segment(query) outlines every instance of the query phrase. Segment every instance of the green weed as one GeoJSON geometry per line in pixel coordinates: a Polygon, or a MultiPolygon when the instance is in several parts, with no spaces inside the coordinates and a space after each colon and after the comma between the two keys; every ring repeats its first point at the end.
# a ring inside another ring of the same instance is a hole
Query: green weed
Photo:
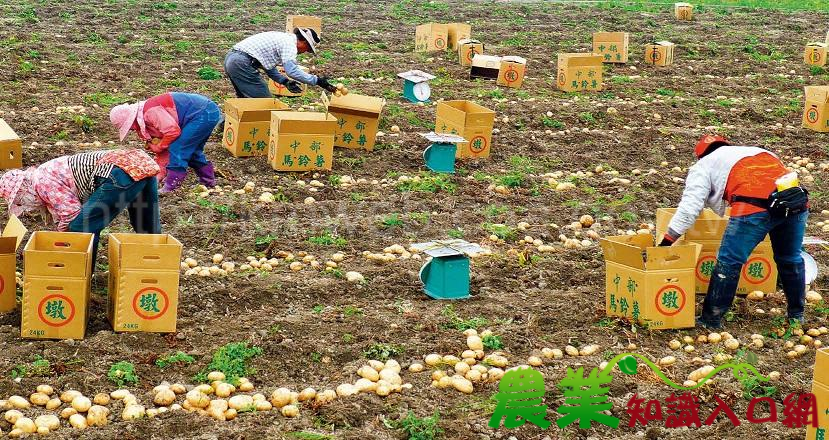
{"type": "Polygon", "coordinates": [[[408,440],[433,440],[438,439],[443,432],[439,425],[440,421],[439,413],[435,412],[431,417],[418,418],[412,411],[409,411],[406,417],[395,423],[391,422],[385,422],[389,428],[393,428],[400,429],[404,434],[408,440]]]}
{"type": "Polygon", "coordinates": [[[195,361],[193,357],[181,351],[179,351],[174,354],[172,354],[166,357],[157,359],[155,363],[158,367],[163,369],[173,365],[179,366],[183,364],[190,364],[195,361]]]}
{"type": "Polygon", "coordinates": [[[466,319],[461,318],[455,310],[453,305],[449,304],[444,307],[441,312],[442,316],[447,319],[448,323],[442,325],[444,326],[442,327],[455,329],[460,331],[464,331],[468,329],[477,329],[485,326],[489,324],[489,320],[483,317],[473,317],[466,319]]]}
{"type": "Polygon", "coordinates": [[[501,337],[496,335],[489,335],[482,338],[484,349],[492,351],[493,350],[501,350],[504,346],[502,342],[501,337]]]}
{"type": "Polygon", "coordinates": [[[222,77],[221,73],[213,67],[208,66],[200,68],[197,72],[198,76],[203,80],[216,80],[222,77]]]}
{"type": "Polygon", "coordinates": [[[517,235],[517,231],[513,228],[509,226],[502,224],[489,223],[485,223],[481,226],[485,231],[491,234],[496,236],[500,239],[506,241],[512,241],[516,239],[517,235]]]}
{"type": "Polygon", "coordinates": [[[213,355],[211,362],[199,373],[195,376],[194,381],[202,383],[207,382],[207,374],[213,371],[219,371],[224,373],[227,382],[237,385],[239,377],[249,377],[255,374],[255,370],[248,365],[250,359],[262,354],[262,349],[254,346],[249,347],[247,342],[236,342],[229,343],[217,350],[213,355]]]}
{"type": "Polygon", "coordinates": [[[347,246],[347,240],[326,229],[324,232],[319,235],[309,237],[308,240],[309,243],[319,246],[334,246],[340,248],[347,246]]]}
{"type": "Polygon", "coordinates": [[[109,370],[107,376],[116,386],[121,387],[128,385],[134,385],[138,383],[138,377],[135,371],[135,367],[132,363],[125,361],[121,361],[112,365],[109,370]]]}
{"type": "Polygon", "coordinates": [[[363,352],[363,356],[367,359],[373,360],[377,360],[385,362],[391,358],[399,356],[403,354],[405,350],[401,345],[381,343],[376,343],[371,345],[363,352]]]}
{"type": "Polygon", "coordinates": [[[400,219],[400,215],[396,213],[392,213],[381,220],[381,226],[385,229],[393,228],[398,227],[402,227],[404,224],[403,220],[400,219]]]}

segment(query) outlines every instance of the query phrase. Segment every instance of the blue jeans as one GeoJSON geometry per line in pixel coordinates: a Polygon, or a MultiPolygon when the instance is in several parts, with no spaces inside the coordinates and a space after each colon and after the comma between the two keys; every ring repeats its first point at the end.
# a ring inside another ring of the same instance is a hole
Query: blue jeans
{"type": "Polygon", "coordinates": [[[178,138],[170,144],[169,149],[170,158],[167,169],[184,172],[189,166],[197,170],[210,163],[204,153],[204,148],[216,126],[222,118],[221,111],[215,103],[211,102],[181,128],[181,132],[178,138]]]}
{"type": "Polygon", "coordinates": [[[83,205],[78,215],[69,225],[68,230],[72,232],[94,233],[93,254],[93,269],[94,271],[100,233],[123,211],[127,210],[133,230],[137,233],[158,234],[161,230],[159,211],[157,178],[153,177],[146,178],[135,182],[125,171],[115,166],[108,178],[95,177],[95,190],[83,205]]]}
{"type": "Polygon", "coordinates": [[[263,79],[258,69],[259,63],[251,56],[243,52],[234,49],[229,52],[226,57],[224,63],[225,71],[235,89],[237,97],[242,98],[271,98],[272,96],[267,84],[263,79]]]}
{"type": "Polygon", "coordinates": [[[732,305],[743,266],[756,246],[769,234],[780,280],[787,299],[788,318],[802,320],[805,306],[805,269],[801,251],[808,213],[805,212],[787,217],[772,217],[767,211],[744,216],[731,218],[725,231],[715,266],[704,302],[701,320],[703,324],[713,327],[719,327],[723,316],[732,305]]]}

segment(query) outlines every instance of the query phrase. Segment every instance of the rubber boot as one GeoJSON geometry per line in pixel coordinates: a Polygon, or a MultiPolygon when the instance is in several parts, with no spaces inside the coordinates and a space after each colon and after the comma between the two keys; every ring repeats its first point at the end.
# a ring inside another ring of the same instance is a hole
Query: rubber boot
{"type": "Polygon", "coordinates": [[[214,165],[210,162],[202,167],[195,170],[196,174],[198,177],[200,183],[209,188],[212,188],[216,186],[216,181],[214,165]]]}
{"type": "Polygon", "coordinates": [[[741,266],[727,267],[717,263],[711,276],[707,294],[704,300],[702,315],[698,318],[697,323],[709,328],[720,328],[723,316],[727,313],[731,306],[735,296],[740,274],[741,266]]]}
{"type": "Polygon", "coordinates": [[[784,264],[777,264],[780,282],[782,285],[787,301],[787,314],[789,319],[798,321],[804,324],[805,294],[805,264],[802,262],[797,264],[786,263],[784,264]]]}
{"type": "Polygon", "coordinates": [[[168,170],[167,175],[164,181],[164,187],[158,192],[165,194],[173,192],[179,188],[183,183],[187,176],[187,170],[183,171],[173,170],[168,170]]]}

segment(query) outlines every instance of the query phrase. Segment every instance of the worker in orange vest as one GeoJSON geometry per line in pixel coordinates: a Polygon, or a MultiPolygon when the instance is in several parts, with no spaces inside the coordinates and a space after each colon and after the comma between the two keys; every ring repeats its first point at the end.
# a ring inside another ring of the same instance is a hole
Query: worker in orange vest
{"type": "Polygon", "coordinates": [[[802,323],[805,303],[805,267],[801,252],[808,212],[808,192],[798,185],[796,174],[790,172],[776,155],[759,147],[731,145],[724,137],[708,134],[701,138],[694,149],[698,162],[689,169],[683,196],[659,246],[670,246],[693,225],[703,209],[707,207],[724,216],[727,205],[731,206],[730,218],[724,234],[703,306],[702,314],[697,320],[698,325],[715,329],[720,328],[722,319],[733,303],[742,268],[757,245],[769,234],[779,275],[787,301],[788,318],[802,323]]]}

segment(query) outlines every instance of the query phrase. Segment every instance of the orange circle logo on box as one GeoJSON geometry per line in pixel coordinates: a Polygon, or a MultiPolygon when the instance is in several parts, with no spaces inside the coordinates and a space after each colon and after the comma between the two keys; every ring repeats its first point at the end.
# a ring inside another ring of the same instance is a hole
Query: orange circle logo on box
{"type": "Polygon", "coordinates": [[[819,113],[816,108],[813,107],[808,110],[806,116],[808,122],[811,123],[815,123],[818,121],[819,117],[819,113]]]}
{"type": "Polygon", "coordinates": [[[519,76],[517,71],[513,68],[511,67],[505,72],[504,76],[505,80],[510,83],[513,82],[517,81],[519,76]]]}
{"type": "Polygon", "coordinates": [[[446,44],[445,40],[441,38],[436,38],[435,41],[435,46],[438,48],[444,48],[446,44]]]}
{"type": "Polygon", "coordinates": [[[712,273],[717,260],[714,255],[706,255],[708,256],[701,257],[698,262],[695,275],[698,280],[704,283],[709,283],[711,278],[712,273]]]}
{"type": "Polygon", "coordinates": [[[476,54],[477,53],[474,46],[470,46],[466,56],[466,60],[469,62],[471,62],[473,58],[474,54],[476,54]]]}
{"type": "Polygon", "coordinates": [[[672,283],[661,288],[656,295],[654,300],[657,311],[666,316],[673,316],[678,314],[684,309],[686,302],[686,292],[680,287],[672,283]]]}
{"type": "Polygon", "coordinates": [[[653,48],[652,51],[650,58],[653,64],[654,63],[658,62],[661,60],[662,56],[658,48],[653,48]]]}
{"type": "Polygon", "coordinates": [[[485,137],[480,135],[471,139],[469,145],[470,145],[470,149],[473,153],[477,154],[483,152],[486,148],[488,144],[485,137]]]}
{"type": "Polygon", "coordinates": [[[564,85],[566,82],[566,76],[564,70],[559,71],[558,80],[559,85],[564,85]]]}
{"type": "Polygon", "coordinates": [[[5,281],[1,274],[0,277],[0,293],[1,295],[4,291],[5,285],[5,281]]]}
{"type": "Polygon", "coordinates": [[[41,321],[47,325],[53,327],[61,327],[72,322],[76,312],[75,306],[71,299],[66,296],[57,294],[49,295],[42,299],[38,306],[38,316],[41,321]]]}
{"type": "Polygon", "coordinates": [[[234,137],[235,137],[233,128],[232,127],[228,127],[225,132],[225,138],[227,145],[232,145],[234,141],[234,137]]]}
{"type": "Polygon", "coordinates": [[[134,296],[132,303],[133,310],[136,315],[144,319],[151,320],[156,319],[164,315],[168,310],[170,303],[168,295],[161,289],[154,287],[147,287],[137,292],[134,296]]]}
{"type": "Polygon", "coordinates": [[[813,48],[809,56],[810,62],[814,64],[819,64],[821,61],[821,54],[818,50],[814,49],[813,48]]]}
{"type": "Polygon", "coordinates": [[[742,272],[743,278],[748,282],[752,284],[760,284],[768,280],[771,275],[771,264],[768,259],[761,257],[754,257],[749,259],[743,267],[742,272]]]}

